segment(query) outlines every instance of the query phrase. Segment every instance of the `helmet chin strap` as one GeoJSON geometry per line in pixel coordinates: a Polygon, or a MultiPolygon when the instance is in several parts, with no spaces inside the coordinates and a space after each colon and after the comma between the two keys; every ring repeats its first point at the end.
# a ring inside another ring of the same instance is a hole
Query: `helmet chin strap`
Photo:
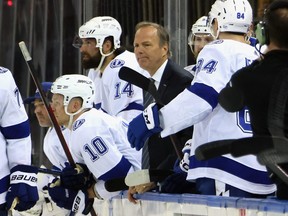
{"type": "Polygon", "coordinates": [[[100,49],[101,56],[102,54],[100,62],[97,68],[96,67],[96,71],[100,71],[101,68],[103,64],[105,57],[106,57],[114,53],[115,51],[115,49],[113,49],[110,53],[104,54],[102,50],[102,47],[98,49],[100,49]]]}
{"type": "Polygon", "coordinates": [[[66,114],[69,115],[69,122],[67,126],[68,129],[72,129],[73,119],[73,117],[79,113],[83,110],[84,110],[84,109],[83,105],[79,110],[74,113],[69,113],[67,109],[68,107],[68,106],[67,104],[64,108],[66,114]]]}

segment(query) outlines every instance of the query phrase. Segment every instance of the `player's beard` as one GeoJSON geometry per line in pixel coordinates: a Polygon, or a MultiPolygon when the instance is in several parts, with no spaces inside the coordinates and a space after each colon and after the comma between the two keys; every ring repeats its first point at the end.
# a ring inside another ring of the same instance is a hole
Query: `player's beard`
{"type": "Polygon", "coordinates": [[[102,56],[100,52],[97,52],[95,55],[91,56],[87,53],[82,53],[81,56],[82,67],[85,69],[97,68],[100,63],[101,59],[102,56]],[[83,58],[85,55],[86,59],[83,58]]]}

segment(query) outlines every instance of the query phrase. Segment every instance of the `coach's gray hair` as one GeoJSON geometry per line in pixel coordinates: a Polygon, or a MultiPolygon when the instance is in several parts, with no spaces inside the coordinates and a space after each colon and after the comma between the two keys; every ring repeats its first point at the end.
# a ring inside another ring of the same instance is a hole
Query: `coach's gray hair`
{"type": "Polygon", "coordinates": [[[169,57],[171,56],[170,47],[170,40],[169,35],[165,28],[163,26],[153,22],[143,21],[137,24],[135,28],[135,32],[141,28],[146,27],[153,27],[157,30],[157,34],[159,38],[159,46],[162,47],[162,46],[167,44],[168,49],[167,52],[167,56],[169,57]]]}

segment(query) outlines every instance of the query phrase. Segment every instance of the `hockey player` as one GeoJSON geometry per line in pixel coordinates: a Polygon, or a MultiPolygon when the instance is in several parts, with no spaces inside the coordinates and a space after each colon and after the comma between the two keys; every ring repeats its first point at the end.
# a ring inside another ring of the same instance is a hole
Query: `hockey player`
{"type": "MultiPolygon", "coordinates": [[[[45,154],[53,166],[53,169],[59,170],[59,171],[65,168],[65,162],[67,162],[67,158],[62,147],[56,132],[49,117],[48,113],[40,96],[38,89],[37,89],[34,95],[24,99],[24,103],[34,105],[34,112],[41,128],[42,127],[48,128],[48,129],[44,138],[43,145],[43,149],[45,154]]],[[[13,215],[27,215],[31,214],[36,215],[47,215],[45,216],[53,215],[57,215],[62,216],[70,214],[70,211],[59,207],[53,202],[49,196],[47,189],[47,186],[50,180],[54,178],[53,176],[41,173],[38,173],[38,182],[39,200],[36,205],[32,208],[25,212],[13,213],[13,215]]],[[[43,91],[48,99],[51,100],[52,95],[50,91],[52,82],[43,82],[41,83],[43,91]]],[[[64,138],[68,138],[68,131],[65,127],[61,127],[64,138]]]]}
{"type": "Polygon", "coordinates": [[[142,115],[140,115],[130,122],[128,132],[128,138],[132,146],[139,150],[143,146],[145,139],[155,133],[160,132],[162,137],[169,135],[189,126],[194,125],[194,134],[193,132],[189,169],[187,179],[192,180],[196,179],[196,187],[200,194],[245,197],[265,197],[275,191],[275,186],[269,178],[266,168],[259,164],[255,156],[247,156],[235,158],[230,155],[226,155],[205,161],[198,161],[194,155],[195,149],[199,146],[211,141],[226,139],[234,139],[252,136],[248,112],[245,108],[236,113],[227,113],[218,103],[218,96],[221,89],[223,89],[232,76],[237,70],[250,64],[257,56],[255,49],[244,39],[252,22],[252,10],[248,0],[216,0],[212,7],[208,18],[214,37],[219,39],[205,46],[198,56],[196,74],[191,86],[186,89],[167,105],[159,110],[157,105],[152,105],[146,109],[142,115]]]}
{"type": "Polygon", "coordinates": [[[142,89],[141,89],[122,80],[118,76],[118,71],[123,66],[129,67],[136,71],[142,71],[137,62],[134,53],[128,51],[120,46],[120,38],[122,31],[120,24],[116,19],[106,16],[99,16],[91,19],[79,28],[79,35],[78,42],[74,43],[74,46],[79,47],[82,57],[82,64],[85,69],[90,69],[88,75],[94,82],[96,90],[95,95],[95,102],[97,108],[101,107],[102,110],[107,113],[114,116],[120,116],[129,121],[139,114],[143,111],[143,106],[142,89]]]}
{"type": "Polygon", "coordinates": [[[10,71],[6,68],[0,67],[0,96],[1,100],[0,105],[0,156],[1,160],[0,165],[0,215],[5,216],[8,214],[7,209],[15,209],[19,211],[24,211],[33,207],[38,199],[37,184],[37,168],[31,166],[31,147],[30,128],[27,115],[23,105],[22,97],[10,71]]]}
{"type": "MultiPolygon", "coordinates": [[[[208,25],[207,18],[209,17],[205,16],[203,16],[197,20],[192,26],[190,33],[188,37],[188,44],[195,59],[196,60],[199,53],[203,48],[204,46],[214,40],[214,37],[212,36],[210,27],[208,25]]],[[[184,69],[188,70],[190,72],[194,75],[195,75],[196,65],[194,64],[195,65],[190,65],[185,67],[184,69]]]]}
{"type": "MultiPolygon", "coordinates": [[[[117,192],[108,192],[104,186],[105,181],[113,178],[122,177],[135,170],[140,169],[141,165],[141,152],[138,152],[131,148],[127,139],[127,123],[121,118],[111,116],[103,112],[93,108],[93,103],[95,88],[93,81],[85,75],[65,75],[58,78],[53,84],[51,90],[53,94],[52,101],[52,108],[58,121],[59,125],[63,125],[70,130],[69,143],[70,149],[74,160],[82,168],[84,163],[97,181],[92,185],[87,186],[90,190],[90,198],[107,199],[117,194],[117,192]]],[[[49,187],[49,193],[54,201],[62,205],[66,208],[72,208],[74,199],[77,194],[74,190],[68,189],[73,195],[68,200],[65,197],[66,190],[60,189],[63,187],[52,184],[49,187]],[[63,192],[64,196],[58,195],[58,191],[63,192]],[[60,197],[64,198],[61,201],[60,197]]],[[[88,198],[88,194],[80,184],[79,188],[84,190],[78,192],[88,198]]],[[[66,178],[68,182],[61,181],[61,185],[64,184],[70,188],[71,183],[69,178],[66,178]]]]}
{"type": "MultiPolygon", "coordinates": [[[[270,4],[265,11],[264,20],[257,25],[256,35],[261,45],[267,44],[267,48],[261,59],[260,58],[255,61],[251,65],[236,72],[232,77],[229,83],[220,93],[220,98],[219,102],[227,111],[238,111],[244,106],[248,107],[251,118],[251,124],[254,136],[283,136],[287,137],[286,127],[287,121],[285,115],[280,111],[288,109],[285,101],[287,93],[280,93],[280,89],[286,89],[288,62],[288,43],[287,39],[288,35],[288,0],[277,0],[270,4]],[[285,95],[285,99],[280,97],[285,95]],[[277,118],[275,117],[275,111],[277,118]]],[[[281,181],[277,179],[277,197],[280,198],[288,199],[288,187],[281,181]]],[[[283,164],[279,165],[283,170],[287,170],[283,164]]]]}

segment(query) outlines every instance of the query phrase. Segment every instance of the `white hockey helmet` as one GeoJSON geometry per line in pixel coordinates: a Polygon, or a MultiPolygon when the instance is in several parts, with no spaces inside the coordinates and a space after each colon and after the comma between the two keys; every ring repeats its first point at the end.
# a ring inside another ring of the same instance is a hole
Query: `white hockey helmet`
{"type": "Polygon", "coordinates": [[[195,36],[199,35],[197,34],[204,36],[212,36],[211,31],[210,25],[209,27],[208,24],[208,17],[206,16],[202,16],[192,25],[190,33],[188,37],[188,45],[191,47],[193,44],[195,40],[195,36]]]}
{"type": "Polygon", "coordinates": [[[79,32],[78,33],[80,38],[95,38],[97,43],[96,46],[97,47],[101,49],[104,41],[106,37],[113,36],[114,45],[114,49],[116,49],[120,47],[120,37],[122,33],[122,29],[118,21],[112,17],[108,16],[98,16],[100,17],[95,17],[88,21],[79,28],[79,32]]]}
{"type": "Polygon", "coordinates": [[[246,33],[248,32],[253,20],[253,15],[251,6],[248,0],[216,0],[216,1],[212,6],[208,17],[209,21],[209,25],[212,29],[212,23],[215,18],[217,18],[218,24],[218,30],[217,35],[215,35],[216,39],[218,36],[219,32],[229,32],[242,33],[246,33]]]}
{"type": "Polygon", "coordinates": [[[86,76],[78,74],[67,74],[69,75],[65,75],[61,76],[55,80],[51,87],[51,92],[54,94],[60,94],[64,96],[63,104],[65,108],[66,113],[69,115],[67,111],[67,107],[69,103],[72,98],[79,97],[83,99],[83,101],[82,106],[80,110],[82,110],[86,108],[91,108],[93,107],[93,103],[95,92],[95,88],[94,84],[92,80],[86,76]]]}

